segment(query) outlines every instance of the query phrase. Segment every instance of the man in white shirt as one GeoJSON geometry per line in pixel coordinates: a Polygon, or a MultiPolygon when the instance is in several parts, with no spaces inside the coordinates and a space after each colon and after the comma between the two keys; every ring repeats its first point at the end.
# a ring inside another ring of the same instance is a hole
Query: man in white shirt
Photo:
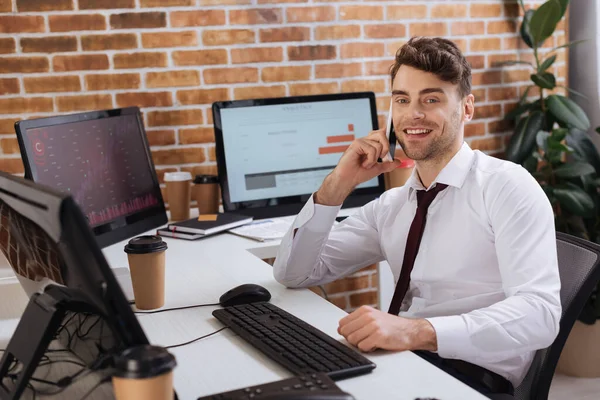
{"type": "Polygon", "coordinates": [[[353,273],[371,264],[387,260],[398,283],[404,263],[411,265],[405,270],[407,290],[397,298],[399,312],[388,313],[369,307],[362,307],[340,320],[338,330],[350,343],[367,352],[377,349],[414,351],[484,393],[510,393],[525,377],[535,351],[549,346],[557,335],[561,313],[560,290],[553,211],[545,194],[533,177],[521,166],[474,151],[464,141],[464,124],[472,119],[474,112],[470,66],[454,43],[440,38],[413,38],[399,50],[391,70],[393,126],[405,154],[416,162],[415,171],[403,187],[391,189],[336,226],[334,222],[343,201],[357,185],[397,167],[399,160],[380,162],[389,150],[384,130],[375,131],[351,144],[317,192],[312,195],[282,242],[274,266],[274,277],[287,287],[305,287],[324,284],[353,273]],[[411,235],[410,244],[416,240],[416,254],[411,262],[407,242],[410,228],[423,222],[425,226],[420,240],[411,235]],[[433,200],[418,224],[417,203],[426,192],[433,200]]]}

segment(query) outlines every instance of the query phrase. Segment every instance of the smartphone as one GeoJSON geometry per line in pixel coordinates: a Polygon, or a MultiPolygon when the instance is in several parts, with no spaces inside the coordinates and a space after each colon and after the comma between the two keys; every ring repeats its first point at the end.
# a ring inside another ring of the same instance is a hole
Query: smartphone
{"type": "Polygon", "coordinates": [[[393,101],[390,101],[390,105],[386,129],[386,137],[388,141],[389,145],[389,153],[383,159],[383,161],[393,161],[395,156],[395,151],[397,139],[393,125],[392,115],[392,111],[393,101]]]}

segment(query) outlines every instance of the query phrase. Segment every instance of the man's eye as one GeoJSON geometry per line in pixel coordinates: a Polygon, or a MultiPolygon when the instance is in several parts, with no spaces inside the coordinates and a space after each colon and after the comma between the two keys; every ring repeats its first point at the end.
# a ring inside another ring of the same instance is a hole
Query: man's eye
{"type": "Polygon", "coordinates": [[[398,99],[397,102],[403,104],[409,103],[408,102],[408,100],[406,99],[398,99]]]}
{"type": "Polygon", "coordinates": [[[439,102],[438,100],[434,98],[429,98],[431,99],[428,99],[424,102],[429,103],[435,103],[439,102]]]}

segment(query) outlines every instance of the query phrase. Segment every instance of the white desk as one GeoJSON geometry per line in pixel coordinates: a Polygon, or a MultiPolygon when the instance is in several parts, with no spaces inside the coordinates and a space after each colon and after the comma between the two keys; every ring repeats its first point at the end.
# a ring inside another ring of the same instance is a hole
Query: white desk
{"type": "MultiPolygon", "coordinates": [[[[224,234],[192,242],[166,238],[169,247],[167,251],[166,307],[216,302],[221,294],[233,287],[245,283],[257,283],[267,288],[272,294],[271,302],[315,326],[335,338],[343,339],[337,332],[338,321],[347,314],[309,290],[293,290],[285,288],[273,279],[272,267],[259,258],[271,255],[273,243],[260,243],[229,234],[224,234]]],[[[175,372],[175,387],[181,400],[186,400],[213,393],[290,377],[290,373],[243,341],[229,329],[192,344],[171,350],[179,362],[175,372]]],[[[431,397],[443,400],[458,399],[465,400],[486,399],[482,395],[410,352],[395,353],[379,351],[365,355],[377,364],[377,368],[370,374],[338,382],[339,386],[361,400],[384,399],[401,399],[412,400],[418,397],[431,397]]],[[[138,320],[152,343],[163,345],[180,343],[214,331],[222,326],[211,314],[214,306],[149,315],[139,315],[138,320]]],[[[0,295],[0,345],[6,345],[27,300],[24,295],[16,295],[14,285],[5,280],[0,295]]],[[[104,249],[105,256],[113,267],[127,265],[126,254],[122,251],[126,241],[104,249]]]]}

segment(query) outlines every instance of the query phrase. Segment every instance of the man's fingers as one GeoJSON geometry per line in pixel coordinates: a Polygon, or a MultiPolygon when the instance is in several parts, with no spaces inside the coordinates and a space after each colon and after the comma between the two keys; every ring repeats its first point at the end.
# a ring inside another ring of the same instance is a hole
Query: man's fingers
{"type": "Polygon", "coordinates": [[[357,150],[360,154],[366,156],[362,163],[363,168],[369,168],[374,165],[377,161],[378,157],[378,151],[376,147],[371,143],[363,139],[357,142],[358,148],[357,150]]]}
{"type": "Polygon", "coordinates": [[[366,352],[370,352],[375,350],[379,347],[377,342],[381,339],[377,328],[367,336],[356,345],[361,351],[366,352]]]}
{"type": "Polygon", "coordinates": [[[402,161],[398,159],[394,159],[392,162],[388,162],[388,161],[381,163],[377,166],[380,172],[380,174],[390,172],[401,166],[402,161]]]}
{"type": "Polygon", "coordinates": [[[350,323],[355,320],[359,319],[363,314],[368,313],[372,310],[372,308],[368,306],[362,306],[356,310],[340,320],[339,323],[338,329],[338,333],[342,334],[341,333],[340,331],[342,327],[350,323]]]}
{"type": "Polygon", "coordinates": [[[339,333],[346,338],[350,335],[372,322],[372,318],[369,317],[369,314],[362,314],[357,318],[349,322],[344,324],[340,324],[339,333]]]}
{"type": "Polygon", "coordinates": [[[365,325],[361,325],[359,328],[349,335],[345,336],[348,342],[355,346],[364,341],[378,329],[376,322],[372,322],[365,325]]]}
{"type": "Polygon", "coordinates": [[[389,145],[386,150],[386,147],[382,142],[378,140],[374,137],[375,138],[366,138],[365,140],[374,147],[375,147],[377,151],[376,152],[377,158],[383,158],[389,149],[389,145]]]}

